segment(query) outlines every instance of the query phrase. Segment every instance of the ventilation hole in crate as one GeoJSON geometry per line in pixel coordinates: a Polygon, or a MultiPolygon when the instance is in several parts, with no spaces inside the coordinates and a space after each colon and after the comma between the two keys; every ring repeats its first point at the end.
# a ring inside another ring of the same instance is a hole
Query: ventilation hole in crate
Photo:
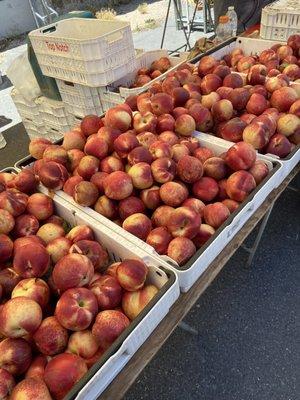
{"type": "Polygon", "coordinates": [[[158,276],[163,277],[163,275],[160,271],[156,271],[156,273],[158,276]]]}

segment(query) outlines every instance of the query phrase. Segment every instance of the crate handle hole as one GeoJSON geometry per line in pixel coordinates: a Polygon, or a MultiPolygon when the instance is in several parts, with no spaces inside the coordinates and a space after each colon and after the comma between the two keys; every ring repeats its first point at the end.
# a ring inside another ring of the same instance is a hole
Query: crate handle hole
{"type": "Polygon", "coordinates": [[[163,274],[161,272],[157,271],[156,272],[156,273],[158,276],[163,277],[163,274]]]}

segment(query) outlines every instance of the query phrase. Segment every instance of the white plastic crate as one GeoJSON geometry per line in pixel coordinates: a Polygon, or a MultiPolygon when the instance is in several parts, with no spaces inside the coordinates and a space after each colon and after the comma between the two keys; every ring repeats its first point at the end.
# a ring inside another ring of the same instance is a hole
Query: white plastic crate
{"type": "MultiPolygon", "coordinates": [[[[156,295],[140,314],[102,356],[101,358],[71,390],[63,399],[86,399],[93,400],[97,398],[122,369],[138,349],[142,345],[157,326],[168,313],[171,307],[180,295],[178,281],[178,277],[171,270],[158,260],[139,249],[135,247],[124,239],[81,212],[78,209],[70,207],[69,203],[55,195],[53,199],[55,207],[55,213],[67,221],[71,226],[82,225],[86,225],[90,226],[94,233],[95,239],[101,243],[108,252],[111,262],[116,262],[125,259],[139,259],[145,262],[149,268],[146,283],[155,285],[159,290],[156,295]]],[[[16,171],[12,168],[7,168],[3,171],[14,173],[16,171]]]]}
{"type": "Polygon", "coordinates": [[[22,119],[28,118],[33,119],[39,119],[39,113],[40,115],[39,107],[36,103],[35,101],[29,101],[19,93],[17,89],[13,88],[10,94],[13,101],[18,112],[22,119]]]}
{"type": "MultiPolygon", "coordinates": [[[[181,291],[186,292],[203,273],[215,258],[238,232],[250,217],[262,203],[269,193],[283,181],[282,164],[263,155],[258,155],[258,159],[263,160],[268,166],[270,173],[264,180],[248,197],[240,206],[217,231],[205,245],[200,249],[196,253],[184,266],[180,267],[173,260],[166,256],[161,256],[156,253],[153,247],[128,232],[113,222],[104,217],[91,208],[78,205],[69,195],[62,191],[57,191],[56,195],[69,203],[74,209],[78,209],[85,213],[91,218],[105,226],[125,238],[132,243],[138,248],[143,250],[160,260],[164,260],[178,274],[181,291]],[[272,167],[275,162],[276,168],[272,167]]],[[[233,144],[224,140],[206,134],[195,132],[194,136],[199,140],[201,146],[208,147],[216,154],[220,154],[229,149],[233,144]]],[[[15,167],[19,169],[28,166],[32,162],[32,158],[28,157],[16,163],[15,167]]],[[[48,192],[47,188],[40,187],[44,192],[48,192]]]]}
{"type": "Polygon", "coordinates": [[[180,53],[178,57],[168,56],[167,50],[154,50],[143,52],[137,55],[137,64],[135,69],[130,73],[125,74],[122,78],[114,82],[108,87],[99,87],[98,90],[104,111],[105,111],[114,106],[123,102],[129,96],[139,94],[147,90],[154,83],[162,80],[172,71],[178,68],[182,63],[186,62],[187,56],[188,53],[180,53]],[[137,88],[129,88],[133,83],[137,73],[140,68],[146,68],[150,67],[151,63],[162,57],[168,57],[170,61],[171,65],[169,70],[145,85],[137,88]]]}
{"type": "Polygon", "coordinates": [[[286,41],[290,35],[300,33],[300,4],[299,0],[278,0],[268,5],[262,9],[261,22],[260,32],[260,36],[265,39],[271,39],[281,41],[283,40],[286,41]]]}
{"type": "Polygon", "coordinates": [[[38,124],[39,120],[35,118],[22,118],[22,122],[28,135],[31,140],[40,137],[49,138],[44,124],[43,123],[39,123],[38,124]]]}
{"type": "Polygon", "coordinates": [[[29,35],[30,39],[43,73],[48,76],[81,84],[91,86],[98,86],[110,84],[135,68],[135,54],[132,35],[129,23],[121,21],[106,21],[94,19],[90,19],[72,18],[55,23],[33,31],[29,35]]]}

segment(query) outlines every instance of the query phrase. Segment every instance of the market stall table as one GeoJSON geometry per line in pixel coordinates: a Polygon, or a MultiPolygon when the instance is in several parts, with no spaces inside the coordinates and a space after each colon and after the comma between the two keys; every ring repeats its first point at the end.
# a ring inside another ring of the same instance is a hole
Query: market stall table
{"type": "MultiPolygon", "coordinates": [[[[275,202],[280,195],[287,187],[292,180],[300,172],[300,165],[298,164],[285,179],[266,199],[263,203],[246,223],[240,231],[216,258],[213,262],[188,292],[181,295],[172,308],[170,312],[135,354],[121,372],[107,388],[99,398],[99,400],[122,399],[127,391],[137,378],[138,376],[159,350],[171,334],[190,310],[201,295],[212,282],[234,253],[242,244],[258,223],[264,218],[263,224],[266,223],[270,212],[275,202]]],[[[260,233],[263,233],[263,225],[260,233]]]]}

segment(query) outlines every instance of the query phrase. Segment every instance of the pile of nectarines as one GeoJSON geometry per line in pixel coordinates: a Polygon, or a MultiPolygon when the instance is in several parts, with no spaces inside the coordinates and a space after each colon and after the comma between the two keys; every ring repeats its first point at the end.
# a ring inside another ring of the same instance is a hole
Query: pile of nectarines
{"type": "Polygon", "coordinates": [[[111,263],[107,252],[95,238],[92,229],[85,225],[75,226],[71,230],[65,220],[55,214],[53,199],[41,193],[32,193],[36,180],[34,175],[29,169],[16,176],[6,173],[0,173],[0,313],[0,399],[62,399],[74,385],[103,354],[156,294],[159,290],[153,285],[145,284],[148,268],[142,261],[131,259],[111,263]],[[26,188],[25,194],[14,187],[26,188]]]}
{"type": "Polygon", "coordinates": [[[132,85],[131,86],[132,88],[137,87],[141,87],[150,82],[154,79],[160,76],[164,73],[168,71],[170,69],[171,65],[170,61],[168,57],[160,57],[159,59],[152,62],[149,68],[140,68],[137,72],[135,79],[132,85]]]}

